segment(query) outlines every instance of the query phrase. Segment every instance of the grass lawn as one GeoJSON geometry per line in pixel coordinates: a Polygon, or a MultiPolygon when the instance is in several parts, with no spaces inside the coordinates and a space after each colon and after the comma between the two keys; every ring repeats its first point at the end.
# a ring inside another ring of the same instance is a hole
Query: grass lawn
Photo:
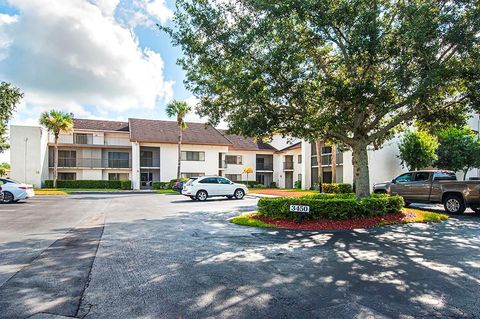
{"type": "Polygon", "coordinates": [[[296,220],[290,220],[276,219],[260,216],[253,212],[243,214],[235,217],[230,220],[234,224],[246,226],[293,229],[314,230],[335,230],[378,227],[389,225],[414,223],[440,222],[448,219],[448,215],[415,209],[407,208],[403,208],[401,213],[393,213],[380,216],[361,218],[346,220],[317,219],[311,220],[305,220],[300,224],[296,224],[296,220]]]}
{"type": "Polygon", "coordinates": [[[253,213],[245,213],[241,215],[235,217],[231,219],[231,222],[238,225],[248,226],[257,227],[272,228],[276,228],[276,225],[265,223],[257,219],[253,218],[255,216],[255,212],[251,212],[253,213]]]}
{"type": "Polygon", "coordinates": [[[162,189],[160,190],[155,190],[156,193],[161,194],[180,194],[180,193],[172,189],[162,189]]]}
{"type": "Polygon", "coordinates": [[[94,188],[74,188],[76,189],[70,188],[43,188],[41,189],[36,189],[34,190],[36,195],[64,195],[69,194],[73,192],[86,191],[99,191],[112,192],[121,191],[123,190],[116,189],[94,188]]]}

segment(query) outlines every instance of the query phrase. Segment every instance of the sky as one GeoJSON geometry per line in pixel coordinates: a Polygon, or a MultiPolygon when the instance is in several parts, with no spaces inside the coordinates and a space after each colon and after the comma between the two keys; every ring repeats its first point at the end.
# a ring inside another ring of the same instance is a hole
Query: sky
{"type": "MultiPolygon", "coordinates": [[[[174,0],[0,0],[0,81],[6,81],[20,88],[25,95],[10,124],[27,125],[38,125],[39,113],[53,108],[74,113],[74,117],[98,119],[126,120],[130,117],[166,119],[165,106],[171,99],[184,100],[194,106],[196,99],[183,85],[184,71],[175,63],[181,55],[181,50],[171,44],[168,35],[158,29],[155,24],[170,25],[173,14],[174,0]]],[[[196,114],[189,114],[187,121],[203,122],[196,114]]],[[[8,153],[0,155],[0,162],[8,160],[8,153]]]]}

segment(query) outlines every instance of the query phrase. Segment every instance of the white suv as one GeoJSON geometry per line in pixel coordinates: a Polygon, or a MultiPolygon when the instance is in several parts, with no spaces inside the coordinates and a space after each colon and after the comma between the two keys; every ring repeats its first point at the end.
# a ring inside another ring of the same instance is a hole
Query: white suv
{"type": "Polygon", "coordinates": [[[231,181],[224,177],[216,176],[204,176],[190,179],[183,187],[182,194],[189,197],[193,200],[205,201],[208,197],[225,196],[228,198],[243,199],[248,190],[246,186],[242,184],[238,184],[231,181]]]}

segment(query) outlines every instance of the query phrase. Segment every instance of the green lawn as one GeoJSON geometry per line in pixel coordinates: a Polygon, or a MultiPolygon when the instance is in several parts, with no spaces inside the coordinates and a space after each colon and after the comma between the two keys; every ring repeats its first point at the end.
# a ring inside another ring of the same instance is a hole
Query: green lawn
{"type": "Polygon", "coordinates": [[[172,189],[162,189],[160,190],[155,190],[156,193],[161,194],[178,194],[180,193],[172,189]]]}
{"type": "Polygon", "coordinates": [[[276,228],[276,226],[271,224],[265,223],[261,221],[251,217],[251,216],[255,214],[255,212],[251,213],[246,213],[235,217],[230,220],[233,223],[238,225],[247,226],[257,227],[270,228],[276,228]]]}

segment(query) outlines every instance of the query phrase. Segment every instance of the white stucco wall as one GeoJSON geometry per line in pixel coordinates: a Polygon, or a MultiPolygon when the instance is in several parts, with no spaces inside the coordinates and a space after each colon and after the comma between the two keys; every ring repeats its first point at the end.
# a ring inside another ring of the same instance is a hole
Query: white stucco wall
{"type": "Polygon", "coordinates": [[[47,146],[48,138],[47,132],[39,126],[22,126],[12,125],[10,128],[10,143],[11,147],[10,152],[11,174],[10,178],[23,182],[34,185],[34,187],[41,187],[42,181],[42,177],[45,178],[48,174],[47,154],[48,150],[47,146]]]}
{"type": "Polygon", "coordinates": [[[257,151],[250,151],[230,150],[223,156],[227,155],[242,156],[242,164],[237,165],[235,164],[227,164],[227,168],[223,170],[223,177],[227,174],[240,174],[242,182],[247,180],[247,174],[243,173],[244,168],[249,167],[253,167],[253,173],[248,174],[248,180],[253,182],[256,178],[255,170],[256,162],[256,157],[257,151]]]}

